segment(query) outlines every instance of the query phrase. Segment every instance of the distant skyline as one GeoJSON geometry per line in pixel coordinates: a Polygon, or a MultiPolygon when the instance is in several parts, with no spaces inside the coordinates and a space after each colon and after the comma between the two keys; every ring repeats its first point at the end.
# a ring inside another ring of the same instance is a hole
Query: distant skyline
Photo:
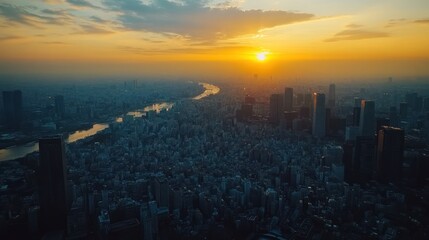
{"type": "Polygon", "coordinates": [[[205,78],[251,78],[256,72],[263,81],[273,76],[280,79],[296,78],[333,79],[396,77],[416,77],[429,76],[429,4],[427,0],[352,1],[330,0],[275,0],[271,1],[247,0],[217,1],[197,0],[40,0],[3,0],[0,4],[0,71],[4,74],[14,75],[97,76],[154,76],[176,78],[184,77],[205,78]]]}

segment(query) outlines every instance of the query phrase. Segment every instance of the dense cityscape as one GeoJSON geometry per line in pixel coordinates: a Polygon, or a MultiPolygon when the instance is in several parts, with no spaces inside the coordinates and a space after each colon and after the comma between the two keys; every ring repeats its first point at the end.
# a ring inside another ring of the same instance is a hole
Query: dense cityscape
{"type": "Polygon", "coordinates": [[[333,0],[4,0],[0,1],[0,240],[358,240],[365,239],[376,240],[429,239],[429,0],[353,1],[333,0]]]}
{"type": "Polygon", "coordinates": [[[390,80],[384,83],[365,86],[332,83],[325,86],[286,86],[281,84],[263,89],[225,83],[201,84],[194,82],[168,82],[126,81],[121,83],[65,84],[50,84],[51,88],[44,91],[11,88],[2,92],[3,119],[0,156],[0,239],[338,239],[425,239],[429,238],[428,189],[429,161],[429,91],[426,83],[411,85],[390,80]]]}

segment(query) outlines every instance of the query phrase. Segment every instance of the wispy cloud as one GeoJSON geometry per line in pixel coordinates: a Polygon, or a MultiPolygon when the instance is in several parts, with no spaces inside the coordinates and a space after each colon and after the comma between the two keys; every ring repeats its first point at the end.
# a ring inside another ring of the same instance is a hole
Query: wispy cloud
{"type": "Polygon", "coordinates": [[[91,25],[80,25],[80,28],[83,30],[81,31],[76,32],[76,34],[110,34],[114,33],[114,32],[101,28],[97,26],[91,25]]]}
{"type": "Polygon", "coordinates": [[[2,36],[1,38],[0,36],[0,41],[7,41],[18,40],[25,39],[24,37],[18,36],[2,36]]]}
{"type": "Polygon", "coordinates": [[[0,4],[0,15],[12,23],[18,23],[32,26],[36,26],[40,24],[63,24],[65,21],[70,20],[70,17],[65,10],[55,10],[47,9],[41,10],[40,14],[29,10],[38,10],[34,7],[29,7],[17,6],[9,4],[0,4]]]}
{"type": "Polygon", "coordinates": [[[418,19],[420,20],[415,20],[414,23],[425,24],[429,24],[429,19],[418,19]]]}
{"type": "Polygon", "coordinates": [[[67,43],[59,41],[49,41],[47,42],[42,42],[43,44],[56,45],[67,45],[67,43]]]}
{"type": "Polygon", "coordinates": [[[167,1],[168,0],[151,1],[146,4],[139,0],[105,0],[104,5],[119,14],[118,19],[122,26],[130,30],[154,32],[157,33],[171,33],[180,35],[193,40],[214,40],[231,38],[242,35],[256,33],[262,29],[304,21],[308,21],[314,17],[314,14],[282,11],[242,10],[234,7],[220,8],[214,8],[207,5],[209,1],[189,0],[183,0],[179,2],[167,1]]]}
{"type": "Polygon", "coordinates": [[[337,33],[332,37],[324,40],[326,41],[324,42],[333,42],[349,40],[360,40],[367,39],[380,38],[389,37],[389,34],[385,32],[378,31],[374,31],[362,29],[363,25],[352,24],[350,24],[345,27],[348,28],[344,30],[337,33]]]}
{"type": "Polygon", "coordinates": [[[224,45],[226,46],[208,47],[194,47],[172,48],[168,49],[146,48],[127,46],[118,46],[117,49],[126,52],[137,54],[156,54],[177,53],[190,54],[209,55],[214,53],[225,52],[231,53],[232,52],[240,52],[240,53],[248,51],[255,51],[256,48],[242,45],[224,45]]]}
{"type": "Polygon", "coordinates": [[[94,5],[88,1],[84,0],[66,0],[66,2],[72,5],[77,7],[90,8],[101,8],[99,7],[94,5]]]}

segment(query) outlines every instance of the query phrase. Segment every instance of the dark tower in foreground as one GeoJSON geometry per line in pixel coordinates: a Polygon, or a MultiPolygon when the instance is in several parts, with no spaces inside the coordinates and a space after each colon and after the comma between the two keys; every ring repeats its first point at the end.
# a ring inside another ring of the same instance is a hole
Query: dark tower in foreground
{"type": "Polygon", "coordinates": [[[3,91],[3,95],[4,115],[4,121],[7,128],[13,130],[17,130],[20,128],[22,117],[22,94],[20,90],[17,90],[13,91],[3,91]]]}
{"type": "Polygon", "coordinates": [[[402,129],[384,126],[379,130],[378,137],[377,160],[377,175],[378,179],[382,182],[398,182],[401,178],[402,168],[404,149],[404,132],[402,129]]]}
{"type": "Polygon", "coordinates": [[[39,170],[39,181],[40,219],[42,234],[53,231],[65,231],[67,224],[67,215],[66,176],[66,170],[65,147],[64,141],[61,135],[58,135],[39,139],[39,151],[40,155],[39,170]]]}

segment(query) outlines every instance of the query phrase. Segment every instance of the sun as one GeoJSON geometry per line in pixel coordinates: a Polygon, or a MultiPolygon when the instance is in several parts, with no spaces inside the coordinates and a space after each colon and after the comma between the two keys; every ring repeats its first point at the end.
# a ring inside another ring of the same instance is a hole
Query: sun
{"type": "Polygon", "coordinates": [[[256,55],[257,60],[262,62],[263,60],[264,62],[267,58],[267,56],[268,52],[264,51],[265,52],[258,52],[256,55]]]}

